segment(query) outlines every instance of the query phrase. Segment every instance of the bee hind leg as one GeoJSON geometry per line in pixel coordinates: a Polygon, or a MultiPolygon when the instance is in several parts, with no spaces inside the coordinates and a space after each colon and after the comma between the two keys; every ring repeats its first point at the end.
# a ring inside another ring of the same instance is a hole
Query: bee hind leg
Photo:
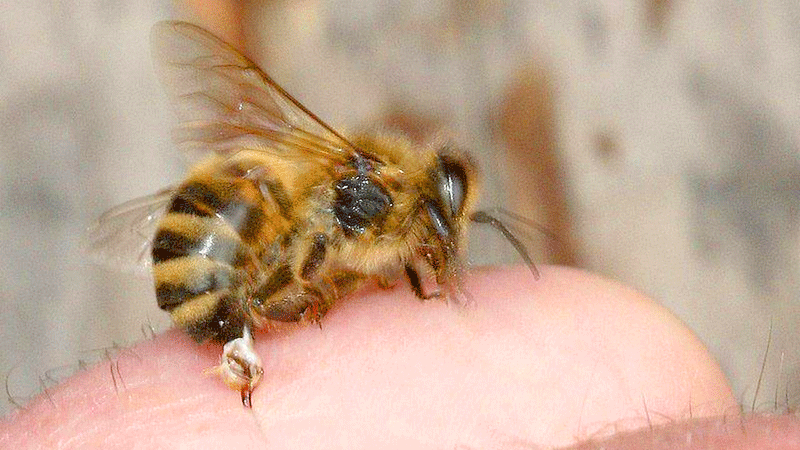
{"type": "Polygon", "coordinates": [[[319,289],[313,288],[306,288],[304,294],[312,299],[307,304],[306,308],[300,315],[300,322],[304,324],[316,324],[322,327],[321,322],[322,319],[332,306],[336,300],[343,297],[357,288],[364,279],[364,277],[354,272],[338,272],[322,278],[319,289]]]}
{"type": "Polygon", "coordinates": [[[316,324],[321,328],[322,319],[330,307],[329,303],[325,301],[322,295],[319,291],[312,289],[307,289],[301,294],[304,298],[304,301],[307,305],[304,310],[300,313],[298,322],[303,325],[307,325],[316,324]]]}
{"type": "Polygon", "coordinates": [[[224,345],[220,364],[209,371],[218,374],[226,385],[233,389],[240,391],[243,405],[248,408],[252,408],[251,395],[263,376],[263,366],[260,358],[256,352],[253,345],[254,341],[249,327],[245,325],[242,337],[231,340],[224,345]]]}

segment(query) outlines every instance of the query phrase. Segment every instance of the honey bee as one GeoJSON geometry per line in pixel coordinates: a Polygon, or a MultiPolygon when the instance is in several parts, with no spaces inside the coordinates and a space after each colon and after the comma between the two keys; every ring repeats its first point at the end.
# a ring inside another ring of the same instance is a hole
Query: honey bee
{"type": "Polygon", "coordinates": [[[198,342],[207,341],[224,344],[220,365],[214,369],[231,388],[240,391],[243,405],[251,407],[251,395],[263,375],[263,365],[253,346],[253,330],[284,322],[319,322],[336,301],[371,281],[387,286],[404,275],[420,299],[455,295],[464,266],[463,256],[469,222],[489,223],[502,232],[518,250],[535,273],[535,267],[522,246],[495,217],[475,209],[480,179],[473,159],[448,145],[417,146],[403,136],[386,132],[344,138],[286,92],[249,59],[207,31],[189,23],[169,21],[155,25],[152,32],[153,51],[158,73],[180,117],[174,134],[178,146],[206,154],[180,185],[123,205],[104,214],[90,231],[93,249],[116,259],[123,248],[137,255],[140,265],[151,267],[159,307],[171,313],[173,322],[198,342]],[[438,291],[425,292],[422,279],[434,278],[438,291]]]}

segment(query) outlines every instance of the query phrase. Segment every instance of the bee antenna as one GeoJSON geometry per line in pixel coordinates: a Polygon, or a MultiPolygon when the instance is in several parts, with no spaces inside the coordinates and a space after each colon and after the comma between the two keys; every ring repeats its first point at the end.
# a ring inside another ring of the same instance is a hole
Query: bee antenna
{"type": "Polygon", "coordinates": [[[563,247],[564,243],[556,233],[534,220],[511,211],[502,207],[492,207],[485,211],[488,213],[498,213],[537,231],[552,241],[563,247]]]}
{"type": "Polygon", "coordinates": [[[469,217],[473,222],[480,223],[489,224],[501,233],[514,247],[519,254],[524,260],[536,280],[540,278],[539,272],[535,264],[532,260],[526,248],[509,230],[500,220],[483,211],[476,211],[469,217]]]}

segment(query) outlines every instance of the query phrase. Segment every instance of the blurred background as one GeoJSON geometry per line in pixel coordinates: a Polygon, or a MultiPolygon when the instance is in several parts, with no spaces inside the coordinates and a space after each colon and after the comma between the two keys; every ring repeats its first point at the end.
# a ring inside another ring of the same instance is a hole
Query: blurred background
{"type": "MultiPolygon", "coordinates": [[[[335,127],[345,130],[377,125],[402,129],[421,141],[438,130],[477,156],[486,180],[482,206],[501,206],[536,220],[559,237],[555,241],[533,231],[526,240],[540,262],[582,267],[633,286],[661,302],[697,333],[719,360],[745,410],[788,410],[800,403],[800,356],[797,331],[800,312],[800,2],[784,0],[614,0],[564,1],[351,0],[213,1],[26,1],[0,7],[0,375],[5,379],[8,401],[0,401],[0,412],[10,411],[83,366],[110,357],[118,346],[133,343],[169,326],[168,317],[156,307],[150,280],[95,265],[82,251],[85,229],[105,210],[126,200],[148,194],[181,179],[186,163],[169,140],[170,109],[153,74],[148,41],[150,27],[158,20],[182,18],[205,26],[246,52],[298,99],[335,127]]],[[[473,264],[518,263],[508,244],[493,233],[479,229],[474,231],[473,264]]]]}

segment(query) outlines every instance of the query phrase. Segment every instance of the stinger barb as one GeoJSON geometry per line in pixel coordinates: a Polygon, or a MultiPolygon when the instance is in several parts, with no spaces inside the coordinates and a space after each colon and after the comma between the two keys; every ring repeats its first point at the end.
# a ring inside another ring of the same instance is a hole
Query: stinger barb
{"type": "Polygon", "coordinates": [[[526,248],[508,229],[500,220],[483,211],[475,211],[470,218],[473,222],[488,224],[492,226],[496,229],[514,246],[516,250],[524,260],[528,266],[535,279],[537,280],[541,277],[535,264],[530,257],[526,248]]]}

